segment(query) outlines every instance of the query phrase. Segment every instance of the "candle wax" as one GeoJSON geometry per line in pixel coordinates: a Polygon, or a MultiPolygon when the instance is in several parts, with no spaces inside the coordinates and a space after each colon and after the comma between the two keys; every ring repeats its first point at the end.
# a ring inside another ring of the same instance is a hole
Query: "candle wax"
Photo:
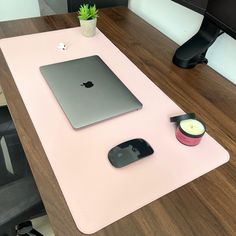
{"type": "Polygon", "coordinates": [[[182,129],[184,131],[189,134],[194,135],[200,135],[204,133],[205,132],[205,128],[203,124],[199,121],[194,119],[186,119],[188,120],[183,120],[180,122],[180,126],[182,129]]]}

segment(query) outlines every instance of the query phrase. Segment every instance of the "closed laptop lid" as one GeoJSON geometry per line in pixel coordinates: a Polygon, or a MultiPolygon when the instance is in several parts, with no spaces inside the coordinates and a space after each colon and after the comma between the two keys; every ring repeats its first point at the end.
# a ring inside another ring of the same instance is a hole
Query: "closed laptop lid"
{"type": "Polygon", "coordinates": [[[132,111],[137,110],[142,108],[142,104],[129,90],[102,60],[99,56],[92,56],[54,64],[42,66],[40,68],[41,73],[47,82],[53,93],[73,127],[76,128],[80,128],[116,116],[132,111]]]}

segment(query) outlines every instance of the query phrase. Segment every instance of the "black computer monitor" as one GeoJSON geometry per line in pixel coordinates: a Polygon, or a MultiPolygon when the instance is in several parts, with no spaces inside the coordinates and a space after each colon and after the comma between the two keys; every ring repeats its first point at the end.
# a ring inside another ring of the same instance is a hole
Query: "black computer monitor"
{"type": "Polygon", "coordinates": [[[195,66],[200,63],[207,63],[207,59],[205,57],[207,51],[210,46],[214,43],[218,36],[225,32],[231,36],[236,39],[236,11],[235,13],[236,5],[236,0],[173,0],[194,10],[194,8],[200,7],[204,13],[204,17],[203,21],[199,30],[195,35],[179,48],[177,49],[175,54],[173,58],[173,63],[180,67],[185,68],[191,68],[195,66]],[[204,11],[204,4],[206,4],[206,8],[204,11]]]}
{"type": "Polygon", "coordinates": [[[178,3],[182,5],[199,13],[204,14],[207,6],[208,0],[173,0],[173,1],[178,3]]]}
{"type": "Polygon", "coordinates": [[[208,0],[207,10],[206,8],[205,16],[214,23],[225,32],[231,36],[236,39],[236,0],[208,0]]]}

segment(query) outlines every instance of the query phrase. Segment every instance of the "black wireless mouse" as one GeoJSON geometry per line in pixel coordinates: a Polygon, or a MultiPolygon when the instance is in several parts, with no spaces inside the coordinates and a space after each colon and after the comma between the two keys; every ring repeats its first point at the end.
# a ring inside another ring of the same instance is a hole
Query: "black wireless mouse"
{"type": "Polygon", "coordinates": [[[148,142],[143,139],[139,138],[140,139],[133,139],[122,143],[116,146],[110,150],[108,154],[108,158],[110,162],[114,167],[119,168],[123,167],[136,161],[143,158],[148,156],[154,153],[153,149],[148,142]]]}

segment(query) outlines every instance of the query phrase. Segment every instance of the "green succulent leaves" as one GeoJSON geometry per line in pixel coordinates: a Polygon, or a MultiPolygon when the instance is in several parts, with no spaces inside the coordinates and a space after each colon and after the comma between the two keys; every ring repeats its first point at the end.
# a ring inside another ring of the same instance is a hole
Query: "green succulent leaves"
{"type": "Polygon", "coordinates": [[[92,6],[91,6],[88,4],[84,4],[80,6],[78,13],[79,14],[78,18],[82,20],[89,20],[94,19],[98,17],[98,11],[95,4],[92,6]]]}

